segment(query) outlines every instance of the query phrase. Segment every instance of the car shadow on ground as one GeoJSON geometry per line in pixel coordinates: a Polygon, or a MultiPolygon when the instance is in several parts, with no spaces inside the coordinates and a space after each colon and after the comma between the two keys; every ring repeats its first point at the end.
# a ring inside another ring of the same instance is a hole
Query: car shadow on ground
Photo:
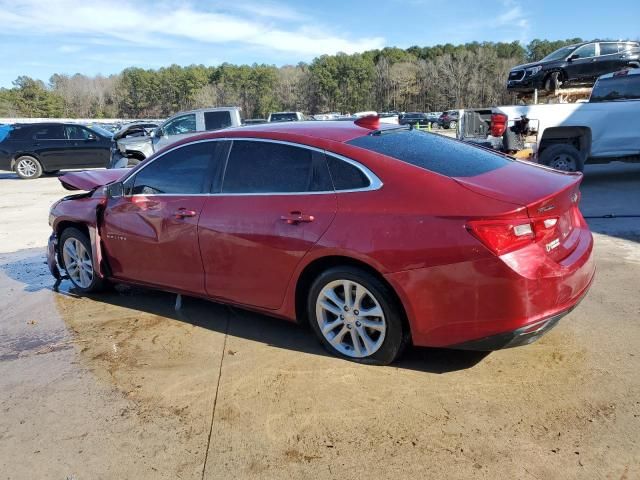
{"type": "MultiPolygon", "coordinates": [[[[110,309],[124,308],[147,313],[257,342],[274,347],[322,356],[329,355],[322,347],[308,327],[246,310],[192,297],[183,297],[181,307],[176,309],[176,295],[170,293],[133,286],[118,285],[102,293],[90,295],[91,300],[104,304],[103,315],[108,316],[110,309]]],[[[27,294],[47,290],[69,297],[78,297],[69,280],[63,280],[58,286],[48,271],[44,259],[44,252],[38,248],[0,256],[0,270],[8,277],[23,284],[22,290],[27,294]]],[[[394,363],[393,367],[440,374],[472,368],[490,353],[419,347],[409,347],[400,360],[394,363]]],[[[64,319],[65,312],[59,311],[60,316],[64,319]]]]}

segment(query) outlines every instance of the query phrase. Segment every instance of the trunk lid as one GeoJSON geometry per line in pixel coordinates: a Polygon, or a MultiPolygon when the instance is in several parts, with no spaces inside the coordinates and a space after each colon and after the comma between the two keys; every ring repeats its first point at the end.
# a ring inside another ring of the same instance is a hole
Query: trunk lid
{"type": "Polygon", "coordinates": [[[523,162],[512,162],[508,166],[474,177],[455,177],[454,180],[466,188],[484,196],[525,206],[535,234],[535,242],[541,246],[552,259],[559,261],[566,257],[576,248],[578,241],[578,228],[584,226],[584,220],[578,209],[578,202],[580,197],[579,186],[582,179],[582,174],[561,172],[535,165],[530,165],[523,162]]]}
{"type": "Polygon", "coordinates": [[[123,169],[89,170],[90,171],[70,172],[58,177],[59,180],[65,189],[70,190],[78,190],[91,191],[101,186],[117,181],[123,177],[130,169],[123,168],[123,169]]]}

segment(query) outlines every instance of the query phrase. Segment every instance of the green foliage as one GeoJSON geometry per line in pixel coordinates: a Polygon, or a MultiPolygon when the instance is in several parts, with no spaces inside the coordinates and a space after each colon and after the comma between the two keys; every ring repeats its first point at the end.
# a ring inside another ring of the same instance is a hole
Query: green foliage
{"type": "Polygon", "coordinates": [[[240,106],[244,117],[265,117],[273,110],[301,110],[311,114],[329,111],[352,112],[366,110],[440,111],[451,108],[487,106],[512,100],[505,90],[505,80],[510,67],[526,61],[535,61],[568,44],[577,43],[580,39],[552,41],[536,39],[524,46],[518,42],[473,42],[460,45],[447,44],[425,47],[415,46],[405,49],[391,47],[354,54],[323,55],[306,64],[278,67],[264,64],[236,65],[225,63],[219,66],[190,65],[185,67],[173,65],[155,70],[132,67],[110,77],[54,74],[48,85],[25,76],[17,78],[12,89],[0,89],[0,116],[53,117],[99,117],[161,118],[186,109],[211,106],[240,106]]]}

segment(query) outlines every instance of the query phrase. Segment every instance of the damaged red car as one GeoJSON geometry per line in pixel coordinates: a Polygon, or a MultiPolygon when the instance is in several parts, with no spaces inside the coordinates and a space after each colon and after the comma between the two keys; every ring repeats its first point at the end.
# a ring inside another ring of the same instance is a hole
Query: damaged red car
{"type": "Polygon", "coordinates": [[[110,282],[137,284],[240,306],[292,321],[309,323],[323,345],[333,354],[364,363],[389,364],[409,345],[485,350],[528,344],[550,329],[584,297],[594,277],[593,239],[579,208],[581,174],[555,171],[409,127],[380,123],[374,116],[355,121],[301,122],[265,124],[204,134],[166,148],[132,169],[69,173],[59,178],[67,188],[85,191],[65,198],[52,205],[48,265],[58,279],[64,271],[78,292],[93,292],[110,282]]]}

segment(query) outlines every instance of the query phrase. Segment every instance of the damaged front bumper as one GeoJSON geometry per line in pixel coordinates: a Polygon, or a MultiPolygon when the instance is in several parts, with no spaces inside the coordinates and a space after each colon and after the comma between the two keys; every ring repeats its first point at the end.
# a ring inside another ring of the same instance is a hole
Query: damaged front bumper
{"type": "Polygon", "coordinates": [[[57,236],[54,231],[50,236],[48,241],[47,254],[47,264],[50,271],[56,280],[62,280],[63,276],[61,275],[60,270],[58,266],[58,241],[57,236]]]}

